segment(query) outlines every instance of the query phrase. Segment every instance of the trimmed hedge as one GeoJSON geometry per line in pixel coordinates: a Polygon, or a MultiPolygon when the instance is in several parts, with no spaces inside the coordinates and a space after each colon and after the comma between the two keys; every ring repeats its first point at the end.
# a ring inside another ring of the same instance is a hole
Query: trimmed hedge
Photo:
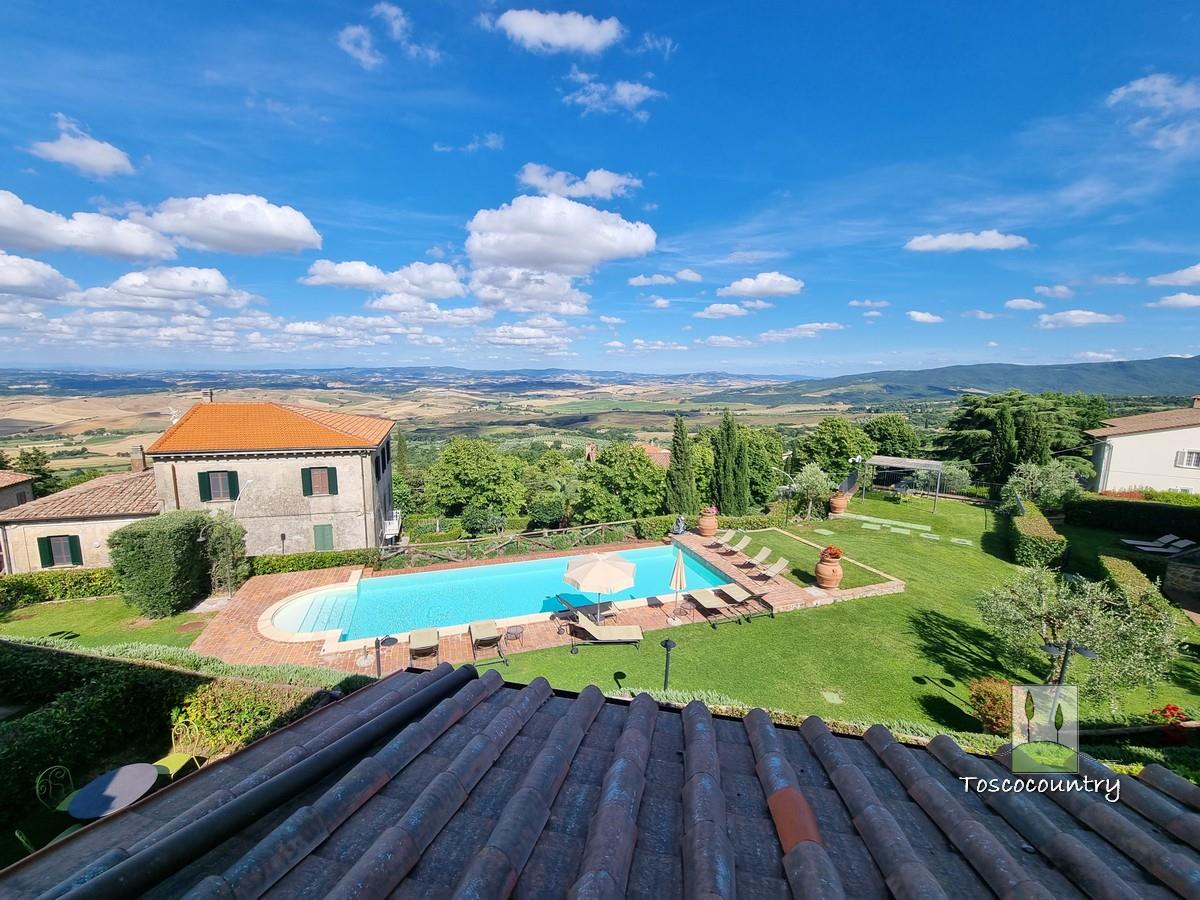
{"type": "Polygon", "coordinates": [[[1012,515],[1009,520],[1009,538],[1014,560],[1019,565],[1026,567],[1048,566],[1060,561],[1067,548],[1067,539],[1057,532],[1038,508],[1031,503],[1025,502],[1026,514],[1022,516],[1012,515]]]}
{"type": "MultiPolygon", "coordinates": [[[[718,516],[720,529],[756,530],[779,526],[781,522],[781,517],[768,515],[747,515],[743,516],[718,516]]],[[[633,526],[635,535],[641,539],[653,540],[669,533],[676,520],[676,515],[662,515],[634,520],[633,526]]],[[[685,524],[690,529],[695,529],[698,516],[685,516],[685,524]]]]}
{"type": "Polygon", "coordinates": [[[1101,554],[1098,558],[1098,563],[1106,581],[1129,601],[1138,601],[1149,595],[1157,599],[1163,598],[1157,585],[1130,560],[1101,554]]]}
{"type": "Polygon", "coordinates": [[[1143,501],[1157,502],[1180,506],[1200,506],[1200,494],[1187,493],[1180,491],[1161,490],[1150,488],[1139,488],[1126,491],[1104,491],[1101,496],[1118,499],[1129,499],[1143,501]]]}
{"type": "Polygon", "coordinates": [[[171,711],[172,723],[185,721],[190,723],[207,749],[215,753],[236,750],[286,725],[320,705],[322,697],[305,689],[287,685],[267,685],[235,680],[214,680],[189,693],[182,703],[171,711]]]}
{"type": "Polygon", "coordinates": [[[202,539],[212,520],[204,512],[180,509],[123,526],[108,538],[113,569],[120,583],[122,595],[126,602],[148,617],[159,618],[183,612],[208,595],[210,584],[209,560],[202,539]]]}
{"type": "Polygon", "coordinates": [[[121,586],[111,568],[89,569],[72,568],[0,576],[0,612],[38,603],[53,601],[79,599],[118,594],[121,586]]]}
{"type": "Polygon", "coordinates": [[[256,575],[285,573],[353,565],[377,565],[379,561],[379,550],[370,548],[352,550],[336,551],[316,551],[291,554],[276,554],[257,556],[250,560],[252,574],[256,575]]]}
{"type": "Polygon", "coordinates": [[[1068,524],[1113,530],[1119,532],[1158,536],[1170,533],[1195,540],[1200,539],[1200,507],[1181,506],[1170,503],[1135,500],[1088,494],[1068,501],[1063,506],[1068,524]]]}

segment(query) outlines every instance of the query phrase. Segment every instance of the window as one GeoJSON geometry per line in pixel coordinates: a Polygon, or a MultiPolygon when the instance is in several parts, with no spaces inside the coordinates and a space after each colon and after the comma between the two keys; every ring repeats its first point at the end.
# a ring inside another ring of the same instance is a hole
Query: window
{"type": "Polygon", "coordinates": [[[333,467],[315,467],[301,469],[302,483],[302,492],[304,496],[322,496],[338,494],[337,470],[333,467]]]}
{"type": "Polygon", "coordinates": [[[16,501],[17,505],[19,505],[28,502],[29,498],[27,493],[23,490],[21,490],[16,492],[16,501]]]}
{"type": "Polygon", "coordinates": [[[1200,450],[1184,450],[1176,452],[1175,467],[1194,468],[1200,468],[1200,450]]]}
{"type": "Polygon", "coordinates": [[[202,502],[237,500],[239,495],[238,476],[236,471],[213,471],[198,473],[198,478],[200,498],[202,502]]]}
{"type": "Polygon", "coordinates": [[[381,464],[381,457],[376,454],[373,458],[375,480],[377,481],[381,480],[383,468],[381,464]]]}
{"type": "Polygon", "coordinates": [[[72,535],[41,537],[37,539],[40,560],[42,568],[49,568],[67,566],[82,566],[81,546],[78,536],[72,535]]]}
{"type": "Polygon", "coordinates": [[[328,524],[314,526],[314,548],[318,551],[332,551],[334,548],[332,525],[328,524]]]}

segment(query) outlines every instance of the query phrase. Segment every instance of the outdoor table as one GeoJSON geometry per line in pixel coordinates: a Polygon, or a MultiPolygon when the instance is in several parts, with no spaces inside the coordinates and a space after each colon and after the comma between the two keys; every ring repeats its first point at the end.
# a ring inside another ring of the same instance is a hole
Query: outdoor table
{"type": "Polygon", "coordinates": [[[116,768],[98,777],[79,790],[71,800],[68,811],[72,818],[83,820],[97,819],[108,815],[130,805],[148,793],[157,781],[159,772],[155,765],[148,763],[133,763],[116,768]]]}
{"type": "Polygon", "coordinates": [[[506,643],[510,643],[514,641],[520,642],[523,648],[523,640],[524,626],[518,625],[506,627],[505,638],[506,643]]]}

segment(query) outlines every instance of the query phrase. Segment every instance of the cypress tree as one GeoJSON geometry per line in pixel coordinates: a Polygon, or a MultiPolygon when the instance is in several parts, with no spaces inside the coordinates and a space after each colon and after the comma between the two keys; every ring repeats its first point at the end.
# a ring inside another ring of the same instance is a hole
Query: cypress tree
{"type": "Polygon", "coordinates": [[[750,449],[748,437],[739,430],[737,437],[736,461],[734,474],[735,508],[734,515],[745,515],[750,513],[753,505],[750,481],[750,449]]]}
{"type": "Polygon", "coordinates": [[[682,415],[676,414],[671,449],[671,460],[667,471],[666,492],[668,512],[687,515],[699,513],[699,498],[696,488],[691,441],[682,415]]]}
{"type": "Polygon", "coordinates": [[[997,495],[1000,489],[1007,481],[1017,462],[1019,450],[1013,413],[1010,405],[1006,404],[1001,406],[996,417],[993,435],[990,448],[990,462],[988,472],[992,492],[997,495]]]}
{"type": "Polygon", "coordinates": [[[402,474],[406,471],[408,463],[407,442],[405,436],[402,432],[396,431],[394,438],[394,443],[392,457],[393,472],[398,472],[402,474]]]}
{"type": "Polygon", "coordinates": [[[714,440],[714,500],[720,512],[726,515],[745,515],[749,508],[749,477],[746,450],[744,440],[730,411],[726,409],[714,440]]]}

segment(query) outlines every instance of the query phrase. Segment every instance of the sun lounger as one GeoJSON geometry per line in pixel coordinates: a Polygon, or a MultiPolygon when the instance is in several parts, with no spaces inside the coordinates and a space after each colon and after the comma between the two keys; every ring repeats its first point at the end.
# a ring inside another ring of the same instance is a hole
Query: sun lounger
{"type": "Polygon", "coordinates": [[[706,546],[712,549],[720,548],[728,544],[735,534],[735,530],[730,529],[722,532],[714,536],[713,541],[706,546]]]}
{"type": "Polygon", "coordinates": [[[633,643],[639,650],[643,635],[641,628],[635,625],[627,626],[597,625],[586,619],[581,619],[577,622],[568,622],[567,626],[574,637],[586,643],[606,644],[613,643],[633,643]]]}
{"type": "MultiPolygon", "coordinates": [[[[688,592],[686,596],[690,599],[695,607],[707,618],[728,619],[730,604],[719,597],[711,589],[700,589],[688,592]]],[[[712,620],[711,624],[716,628],[716,622],[712,620]]]]}
{"type": "Polygon", "coordinates": [[[412,631],[409,638],[409,646],[410,662],[415,663],[416,659],[433,657],[436,665],[440,663],[440,636],[437,628],[426,628],[412,631]]]}
{"type": "Polygon", "coordinates": [[[1127,545],[1139,548],[1153,547],[1156,548],[1164,548],[1177,541],[1181,540],[1181,537],[1171,534],[1167,534],[1154,541],[1145,541],[1134,539],[1121,539],[1121,542],[1127,545]]]}
{"type": "MultiPolygon", "coordinates": [[[[775,614],[774,608],[764,598],[762,592],[751,592],[737,584],[731,583],[716,589],[722,592],[730,601],[730,608],[737,610],[750,610],[752,602],[757,603],[761,608],[758,614],[767,614],[773,618],[775,614]]],[[[743,618],[750,619],[752,614],[748,612],[742,612],[743,618]]]]}
{"type": "Polygon", "coordinates": [[[787,569],[789,562],[786,558],[779,557],[776,562],[753,577],[764,580],[770,580],[775,578],[787,569]]]}
{"type": "Polygon", "coordinates": [[[607,601],[593,605],[595,609],[595,615],[589,615],[585,613],[560,594],[556,597],[562,605],[566,607],[570,615],[556,614],[559,618],[569,619],[571,615],[578,618],[590,619],[597,624],[602,624],[603,619],[615,616],[617,614],[611,602],[607,601]]]}
{"type": "Polygon", "coordinates": [[[1137,552],[1164,554],[1169,556],[1181,553],[1196,546],[1196,542],[1185,539],[1184,538],[1162,547],[1150,546],[1131,547],[1137,552]]]}
{"type": "Polygon", "coordinates": [[[502,645],[502,635],[493,619],[470,623],[468,627],[473,658],[477,662],[479,658],[477,650],[495,650],[501,660],[508,666],[509,662],[502,645]]]}
{"type": "Polygon", "coordinates": [[[764,563],[771,553],[770,547],[762,547],[755,556],[742,563],[736,564],[741,568],[749,569],[758,568],[764,563]]]}
{"type": "Polygon", "coordinates": [[[745,535],[734,544],[728,544],[722,553],[725,555],[735,555],[745,549],[751,543],[751,536],[745,535]]]}

